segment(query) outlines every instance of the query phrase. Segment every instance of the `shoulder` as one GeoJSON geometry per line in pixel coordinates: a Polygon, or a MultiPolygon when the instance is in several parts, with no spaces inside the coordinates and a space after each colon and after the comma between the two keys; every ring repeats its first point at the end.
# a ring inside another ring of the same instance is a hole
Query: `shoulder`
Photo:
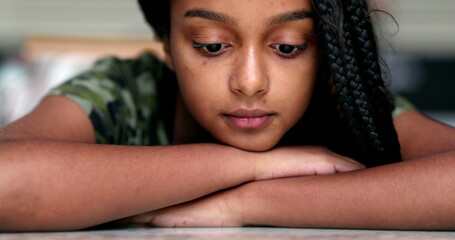
{"type": "Polygon", "coordinates": [[[165,64],[154,55],[149,53],[145,53],[133,59],[120,59],[116,57],[107,57],[99,60],[89,69],[50,91],[48,95],[60,95],[70,99],[79,105],[89,117],[96,131],[97,142],[127,145],[133,144],[138,145],[144,145],[154,141],[156,137],[150,136],[149,132],[155,127],[158,110],[159,99],[158,92],[159,84],[165,76],[166,70],[165,64]]]}
{"type": "Polygon", "coordinates": [[[398,134],[403,159],[406,160],[413,159],[418,157],[451,150],[455,150],[455,128],[437,121],[418,111],[411,105],[399,103],[404,107],[397,106],[397,113],[394,119],[395,128],[398,134]]]}
{"type": "Polygon", "coordinates": [[[116,99],[123,98],[130,98],[128,95],[137,97],[151,94],[155,92],[152,85],[163,78],[165,64],[154,55],[150,53],[145,53],[133,59],[121,59],[113,56],[103,58],[97,61],[87,70],[71,78],[62,84],[51,90],[47,95],[62,95],[73,100],[81,106],[85,112],[90,113],[94,107],[98,106],[101,108],[116,99]]]}

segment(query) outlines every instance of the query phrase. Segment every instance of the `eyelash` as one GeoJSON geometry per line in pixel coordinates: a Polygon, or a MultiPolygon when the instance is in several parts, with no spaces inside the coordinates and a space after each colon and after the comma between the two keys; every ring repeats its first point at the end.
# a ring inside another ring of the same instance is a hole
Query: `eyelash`
{"type": "Polygon", "coordinates": [[[282,44],[274,44],[269,47],[273,49],[274,49],[275,52],[280,56],[284,58],[293,58],[300,54],[308,49],[308,46],[305,44],[300,45],[282,44]],[[279,48],[283,46],[291,47],[293,48],[292,52],[288,53],[283,53],[279,48]]]}
{"type": "MultiPolygon", "coordinates": [[[[282,44],[274,44],[270,45],[270,49],[271,48],[281,57],[289,59],[293,58],[300,54],[302,52],[306,51],[309,47],[305,44],[300,45],[282,44]],[[288,53],[284,53],[279,48],[284,46],[293,48],[292,52],[288,53]]],[[[225,52],[230,46],[229,44],[217,43],[204,44],[193,41],[193,47],[200,52],[205,56],[210,57],[215,57],[225,52]],[[217,49],[219,47],[218,51],[213,52],[208,49],[208,47],[215,47],[216,45],[217,49]]]]}
{"type": "Polygon", "coordinates": [[[205,56],[210,57],[214,57],[219,55],[226,51],[230,46],[229,44],[217,43],[204,44],[198,43],[193,41],[193,47],[200,52],[205,56]],[[208,47],[213,46],[215,45],[220,45],[220,50],[216,51],[217,52],[212,52],[208,50],[208,47]]]}

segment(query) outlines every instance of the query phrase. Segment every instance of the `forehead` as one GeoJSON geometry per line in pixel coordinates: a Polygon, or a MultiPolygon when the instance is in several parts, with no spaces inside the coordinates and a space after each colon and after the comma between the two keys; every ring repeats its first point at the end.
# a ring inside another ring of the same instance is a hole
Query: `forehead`
{"type": "Polygon", "coordinates": [[[270,17],[276,16],[285,12],[306,11],[311,12],[312,10],[311,0],[171,0],[171,15],[174,17],[184,17],[189,10],[196,9],[203,9],[222,13],[230,17],[230,20],[242,19],[246,21],[253,21],[270,17]]]}

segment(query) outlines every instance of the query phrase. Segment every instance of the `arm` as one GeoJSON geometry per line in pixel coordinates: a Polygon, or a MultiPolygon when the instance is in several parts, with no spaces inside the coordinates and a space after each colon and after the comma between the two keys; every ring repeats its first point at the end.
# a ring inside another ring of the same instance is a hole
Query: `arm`
{"type": "Polygon", "coordinates": [[[403,158],[408,161],[401,163],[344,174],[277,180],[247,184],[241,194],[258,194],[253,198],[259,200],[263,204],[253,203],[244,205],[247,209],[251,206],[252,213],[245,209],[246,217],[253,217],[245,223],[287,226],[361,228],[416,229],[455,229],[455,193],[452,189],[455,185],[455,129],[432,120],[415,111],[408,111],[396,119],[395,123],[402,149],[403,158]],[[254,204],[264,207],[269,206],[283,206],[283,208],[275,208],[267,214],[261,215],[259,211],[261,207],[253,208],[254,204]],[[290,203],[277,205],[284,200],[290,203]]]}
{"type": "Polygon", "coordinates": [[[257,181],[195,201],[174,207],[142,215],[125,221],[143,222],[161,226],[229,226],[264,225],[295,227],[350,228],[385,229],[455,229],[455,193],[452,188],[455,184],[455,153],[454,149],[455,135],[453,128],[435,122],[413,111],[409,111],[399,118],[396,123],[400,140],[411,140],[402,144],[404,156],[415,156],[414,160],[358,171],[338,174],[257,181]]]}
{"type": "Polygon", "coordinates": [[[394,229],[455,229],[455,194],[453,190],[455,179],[453,172],[455,168],[455,152],[447,152],[416,160],[343,174],[283,179],[250,183],[243,186],[234,195],[241,196],[237,199],[243,203],[231,206],[241,206],[243,219],[242,224],[306,227],[341,228],[394,229]]]}
{"type": "Polygon", "coordinates": [[[90,122],[79,107],[64,97],[53,97],[46,100],[31,114],[1,131],[0,158],[0,216],[0,230],[49,230],[83,228],[127,216],[193,199],[212,192],[253,180],[254,166],[247,161],[247,155],[237,149],[216,145],[173,146],[165,147],[136,147],[96,145],[90,122]]]}
{"type": "Polygon", "coordinates": [[[352,172],[326,175],[287,178],[253,182],[194,201],[123,220],[121,223],[145,223],[155,226],[179,226],[183,227],[196,226],[208,227],[257,226],[305,227],[310,228],[343,228],[366,229],[405,229],[450,230],[455,229],[455,194],[453,190],[455,179],[453,172],[455,168],[455,152],[447,152],[426,158],[352,172]]]}
{"type": "MultiPolygon", "coordinates": [[[[287,176],[297,176],[312,170],[311,166],[303,166],[304,158],[289,160],[286,165],[278,157],[264,158],[262,153],[252,153],[217,144],[204,144],[158,147],[111,146],[94,144],[94,134],[90,121],[80,108],[70,100],[62,97],[50,97],[29,115],[0,131],[0,211],[0,230],[6,231],[79,229],[184,202],[253,180],[287,176]]],[[[356,169],[360,166],[352,161],[342,161],[338,164],[327,160],[325,166],[340,171],[356,169]]]]}

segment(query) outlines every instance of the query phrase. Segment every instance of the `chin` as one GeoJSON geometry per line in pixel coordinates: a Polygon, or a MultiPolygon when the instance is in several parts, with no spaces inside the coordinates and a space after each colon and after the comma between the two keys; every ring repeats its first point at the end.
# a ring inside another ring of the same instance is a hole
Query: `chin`
{"type": "Polygon", "coordinates": [[[270,150],[276,146],[284,134],[258,134],[257,132],[253,132],[237,134],[233,134],[232,133],[216,134],[211,135],[219,142],[239,149],[252,152],[264,152],[270,150]]]}
{"type": "Polygon", "coordinates": [[[252,144],[251,142],[247,143],[243,143],[235,142],[236,143],[230,142],[226,142],[224,143],[231,146],[245,151],[258,152],[264,152],[272,149],[277,143],[278,142],[259,143],[254,143],[252,144]]]}

